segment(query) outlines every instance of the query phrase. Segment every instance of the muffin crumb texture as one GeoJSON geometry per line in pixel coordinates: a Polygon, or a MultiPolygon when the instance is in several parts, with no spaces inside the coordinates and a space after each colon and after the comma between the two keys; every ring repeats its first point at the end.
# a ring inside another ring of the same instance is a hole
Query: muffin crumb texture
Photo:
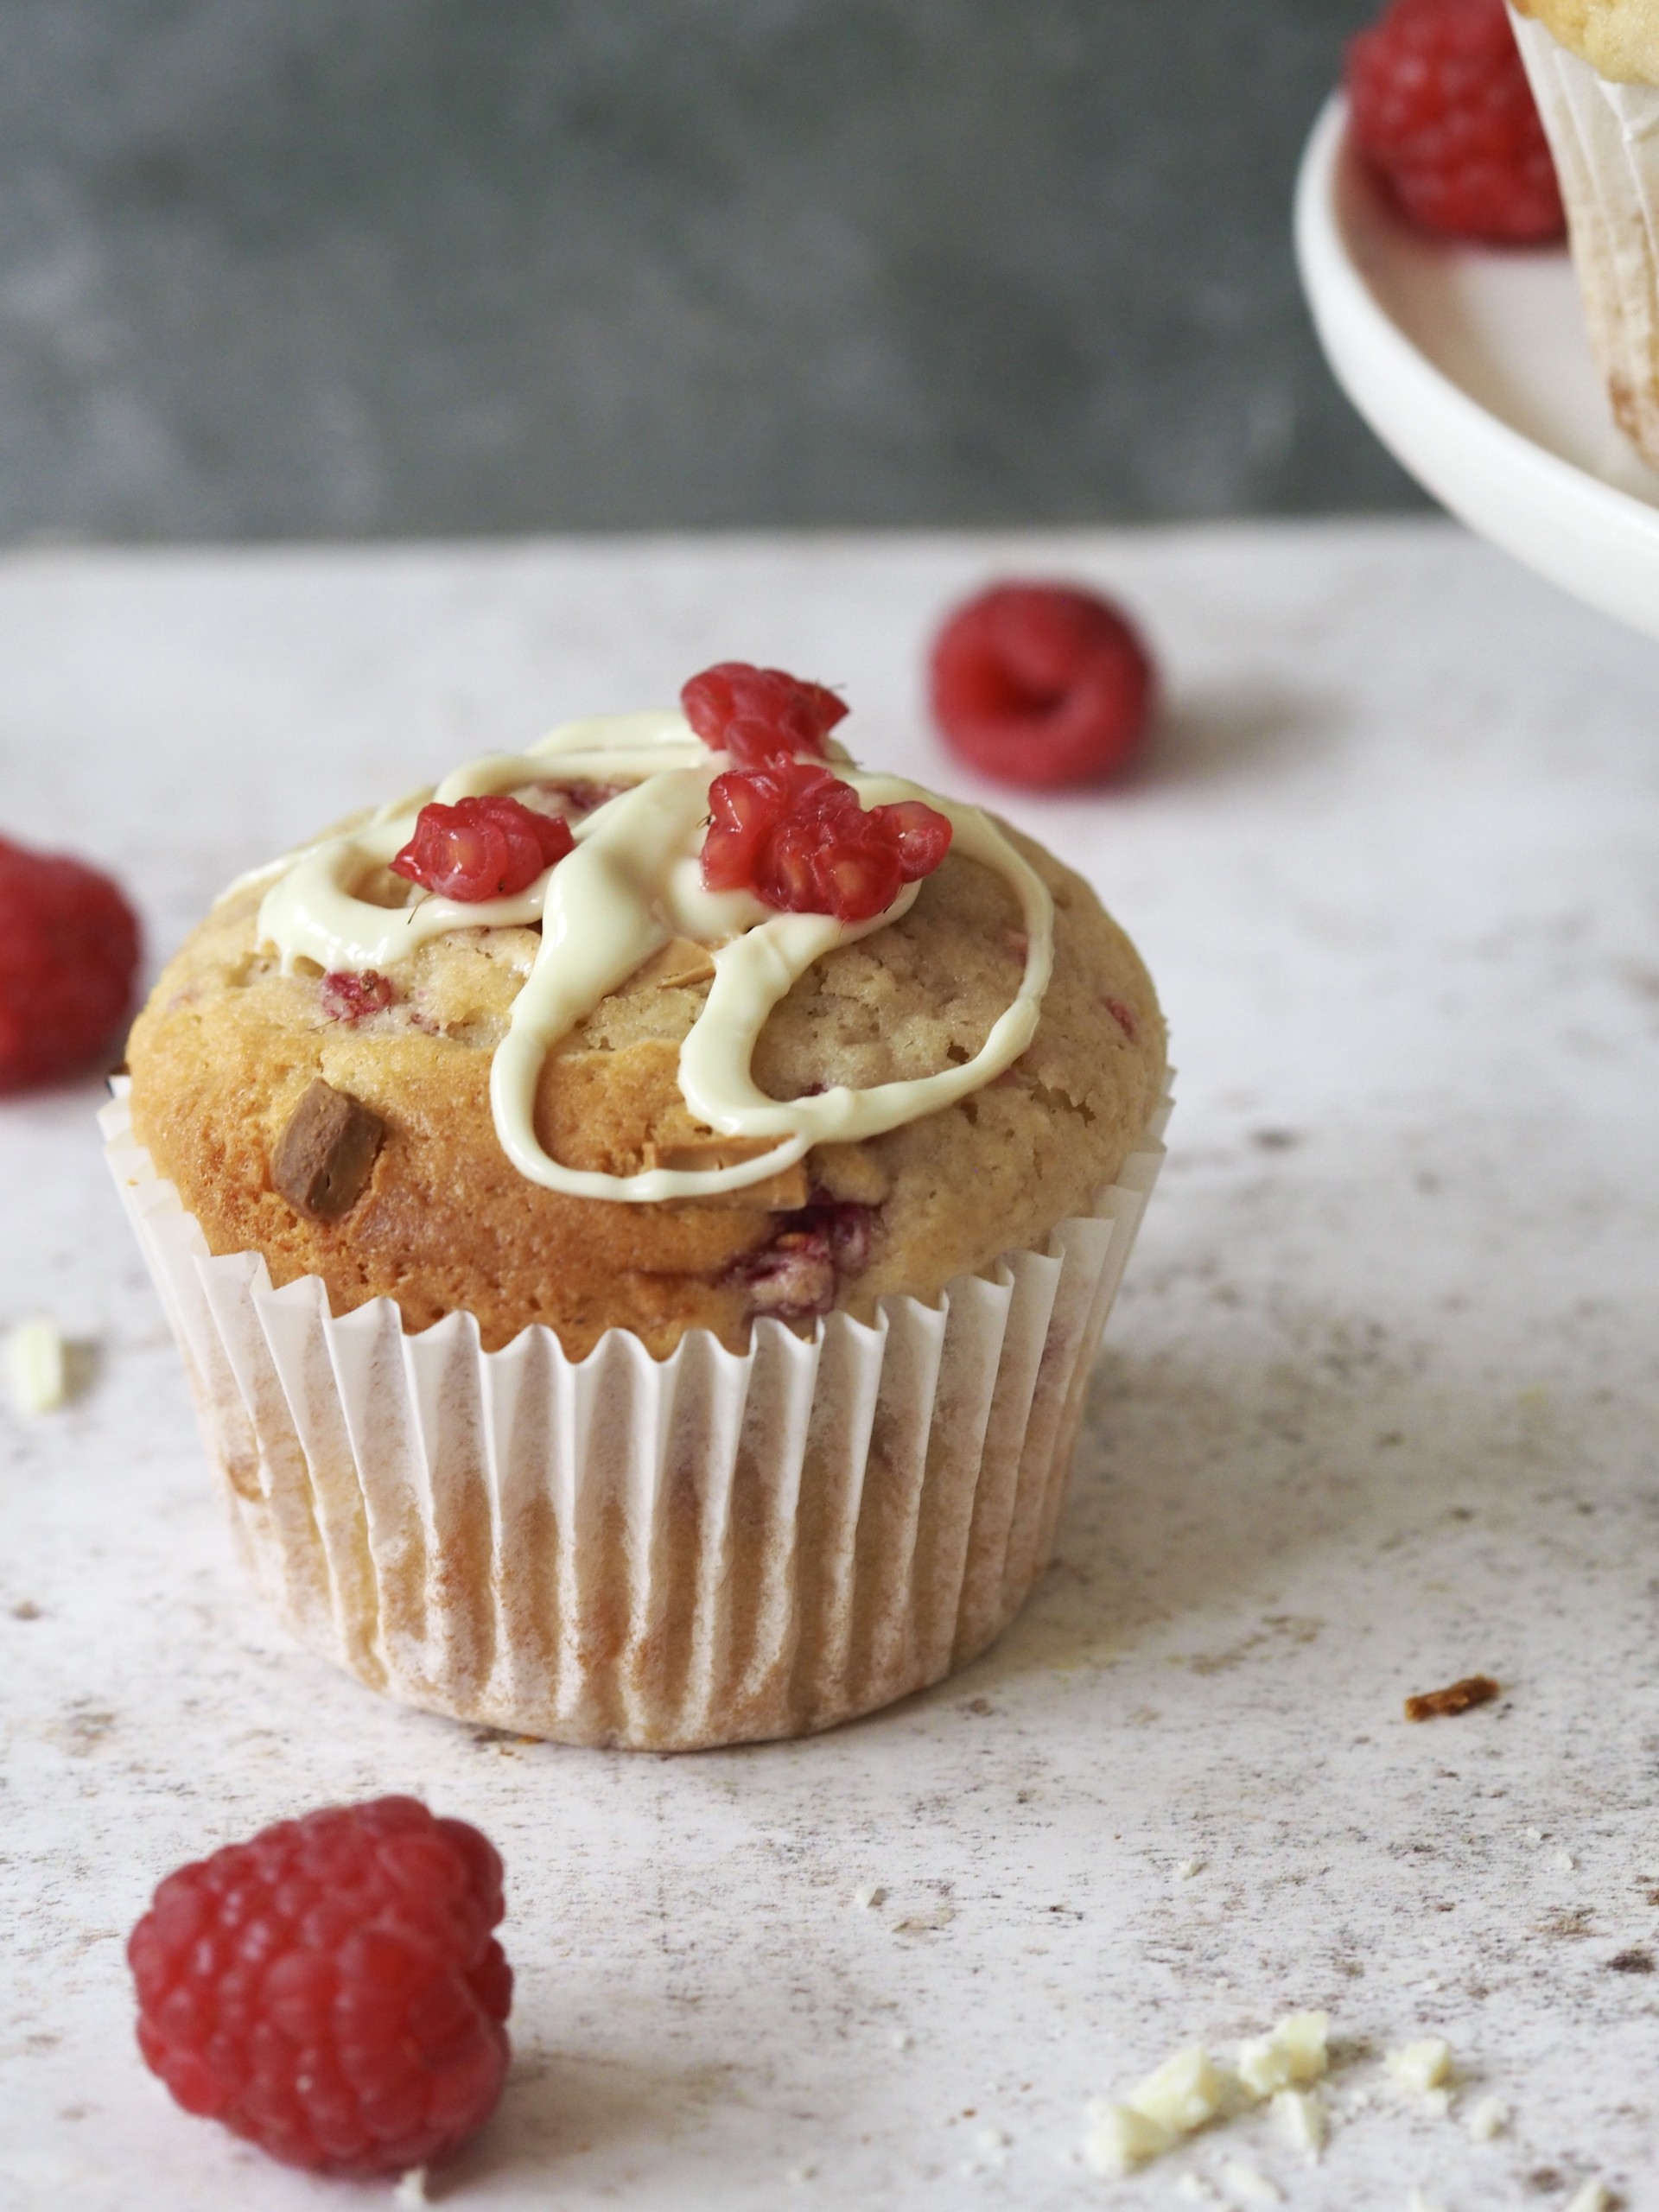
{"type": "MultiPolygon", "coordinates": [[[[218,1253],[264,1252],[275,1284],[320,1275],[336,1313],[391,1297],[413,1332],[459,1308],[476,1315],[486,1350],[543,1322],[580,1357],[613,1325],[632,1330],[660,1357],[694,1326],[741,1349],[758,1313],[804,1326],[832,1308],[868,1319],[888,1293],[931,1299],[952,1275],[984,1269],[1004,1250],[1039,1244],[1058,1221],[1090,1208],[1141,1135],[1164,1089],[1164,1027],[1148,978],[1133,949],[1079,877],[1015,834],[1055,899],[1055,969],[1032,1046],[999,1079],[940,1111],[861,1143],[824,1144],[769,1181],[707,1199],[639,1205],[569,1197],[524,1178],[503,1152],[490,1109],[490,1061],[540,944],[533,928],[460,930],[425,944],[365,994],[315,970],[287,976],[256,944],[258,888],[227,895],[187,942],[162,976],[130,1044],[134,1129],[218,1253]]],[[[823,957],[772,1013],[754,1058],[756,1081],[777,1098],[925,1076],[971,1058],[1018,989],[1027,948],[1014,895],[991,870],[953,855],[903,918],[823,957]]],[[[677,1088],[678,1049],[706,1001],[713,966],[702,947],[679,939],[663,948],[555,1051],[542,1075],[536,1116],[538,1139],[565,1165],[623,1176],[651,1167],[724,1166],[763,1148],[707,1129],[690,1112],[677,1088]]]]}

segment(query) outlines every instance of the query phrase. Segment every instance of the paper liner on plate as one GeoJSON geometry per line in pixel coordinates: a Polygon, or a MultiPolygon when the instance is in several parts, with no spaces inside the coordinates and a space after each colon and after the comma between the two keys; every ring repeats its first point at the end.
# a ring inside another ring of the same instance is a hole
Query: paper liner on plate
{"type": "Polygon", "coordinates": [[[836,1313],[807,1338],[762,1319],[743,1355],[696,1330],[660,1362],[619,1330],[576,1362],[543,1326],[488,1354],[467,1313],[409,1336],[390,1300],[334,1318],[316,1276],[274,1289],[262,1255],[211,1255],[200,1227],[134,1139],[124,1096],[101,1114],[109,1161],[185,1359],[210,1456],[220,1469],[241,1548],[257,1580],[298,1638],[374,1688],[416,1706],[571,1744],[697,1748],[818,1731],[935,1682],[981,1652],[1012,1619],[1049,1556],[1088,1374],[1161,1158],[1166,1102],[1092,1216],[1059,1224],[1045,1251],[1007,1254],[988,1279],[958,1277],[933,1305],[893,1297],[871,1326],[836,1313]]]}
{"type": "Polygon", "coordinates": [[[1574,264],[1582,293],[1590,340],[1618,426],[1649,463],[1659,467],[1659,87],[1606,80],[1538,22],[1511,9],[1511,21],[1553,154],[1567,214],[1574,264]]]}

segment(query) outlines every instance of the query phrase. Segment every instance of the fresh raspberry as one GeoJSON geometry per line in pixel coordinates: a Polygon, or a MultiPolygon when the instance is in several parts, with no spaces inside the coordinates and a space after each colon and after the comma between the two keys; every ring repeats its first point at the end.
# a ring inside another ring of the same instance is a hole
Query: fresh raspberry
{"type": "Polygon", "coordinates": [[[452,804],[429,803],[419,810],[414,836],[389,864],[392,872],[453,900],[473,903],[518,893],[574,849],[575,839],[564,817],[539,812],[505,795],[461,798],[452,804]]]}
{"type": "Polygon", "coordinates": [[[905,883],[919,880],[938,868],[950,846],[951,824],[936,810],[916,800],[864,810],[853,787],[812,763],[783,760],[754,769],[730,770],[715,778],[709,788],[710,821],[702,851],[702,879],[710,890],[749,888],[766,904],[781,911],[822,912],[849,923],[872,918],[891,905],[905,883]]]}
{"type": "Polygon", "coordinates": [[[0,1091],[12,1090],[77,1071],[108,1052],[131,1007],[140,950],[139,925],[124,894],[109,877],[68,856],[38,853],[0,838],[0,1091]]]}
{"type": "Polygon", "coordinates": [[[1378,19],[1349,42],[1345,74],[1354,142],[1405,216],[1426,231],[1491,243],[1529,244],[1557,240],[1565,234],[1565,217],[1551,155],[1503,0],[1394,0],[1378,19]]]}
{"type": "Polygon", "coordinates": [[[354,2178],[394,2173],[436,2162],[475,2133],[496,2106],[506,2070],[512,1973],[491,1931],[503,1916],[501,1860],[481,1833],[406,1797],[391,1796],[281,1822],[163,1879],[127,1947],[139,1997],[138,2041],[144,2060],[187,2111],[217,2119],[282,2162],[354,2178]]]}
{"type": "Polygon", "coordinates": [[[1154,669],[1144,642],[1122,610],[1093,593],[1064,585],[1010,583],[994,586],[956,610],[943,626],[931,651],[932,712],[948,741],[966,760],[988,775],[1035,789],[1094,781],[1122,768],[1138,749],[1148,728],[1155,688],[1154,669]]]}
{"type": "Polygon", "coordinates": [[[320,988],[321,1007],[326,1017],[353,1027],[391,1006],[397,997],[396,988],[390,978],[371,968],[358,973],[347,971],[331,972],[323,976],[320,988]]]}
{"type": "Polygon", "coordinates": [[[785,671],[730,662],[716,664],[690,679],[681,691],[682,704],[693,730],[714,750],[725,752],[737,768],[754,767],[804,754],[823,759],[826,734],[849,711],[844,702],[823,685],[794,677],[785,671]]]}

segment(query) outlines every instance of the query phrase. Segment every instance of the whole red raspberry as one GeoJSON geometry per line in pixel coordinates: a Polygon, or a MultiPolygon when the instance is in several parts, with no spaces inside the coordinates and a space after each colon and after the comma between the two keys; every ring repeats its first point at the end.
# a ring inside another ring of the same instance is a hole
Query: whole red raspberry
{"type": "Polygon", "coordinates": [[[1345,71],[1353,140],[1402,213],[1425,231],[1489,243],[1527,244],[1553,241],[1565,235],[1565,215],[1550,152],[1503,0],[1394,0],[1376,22],[1351,39],[1345,71]]]}
{"type": "Polygon", "coordinates": [[[451,805],[432,802],[419,810],[414,835],[389,863],[391,870],[448,899],[469,904],[518,893],[574,849],[575,838],[563,816],[543,814],[506,795],[461,798],[451,805]]]}
{"type": "Polygon", "coordinates": [[[0,838],[0,1092],[21,1088],[86,1067],[111,1048],[131,1007],[140,950],[139,925],[124,894],[109,877],[68,856],[38,853],[0,838]]]}
{"type": "Polygon", "coordinates": [[[729,661],[715,665],[690,679],[681,691],[682,704],[694,732],[715,750],[727,753],[736,768],[749,768],[803,754],[823,758],[825,735],[849,711],[844,702],[825,686],[796,677],[782,671],[729,661]]]}
{"type": "Polygon", "coordinates": [[[139,1997],[138,2041],[144,2060],[187,2111],[217,2119],[282,2162],[353,2178],[400,2172],[440,2160],[476,2132],[496,2106],[506,2070],[512,1973],[491,1931],[503,1916],[501,1860],[481,1833],[454,1819],[436,1819],[415,1799],[389,1796],[279,1823],[168,1876],[127,1946],[139,1997]]]}
{"type": "Polygon", "coordinates": [[[988,775],[1029,787],[1046,788],[1095,781],[1123,767],[1138,749],[1148,728],[1155,690],[1154,667],[1143,641],[1125,614],[1109,601],[1082,588],[1058,584],[1009,583],[992,587],[956,610],[945,621],[932,648],[931,668],[932,711],[946,739],[966,760],[988,775]]]}

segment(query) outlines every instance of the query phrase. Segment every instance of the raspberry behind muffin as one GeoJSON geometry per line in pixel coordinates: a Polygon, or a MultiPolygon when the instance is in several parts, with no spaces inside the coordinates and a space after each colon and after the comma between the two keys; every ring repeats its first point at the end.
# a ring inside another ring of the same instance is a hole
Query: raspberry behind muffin
{"type": "Polygon", "coordinates": [[[1007,1624],[1047,1554],[1089,1363],[1155,1163],[1164,1077],[1162,1018],[1140,961],[1080,878],[979,812],[859,770],[830,741],[821,688],[726,668],[714,751],[675,715],[571,726],[524,757],[469,763],[414,815],[376,817],[234,887],[167,969],[132,1038],[131,1141],[114,1109],[111,1158],[169,1306],[253,1566],[299,1633],[376,1686],[438,1709],[572,1740],[672,1747],[803,1732],[886,1702],[962,1663],[1007,1624]],[[735,775],[759,791],[744,879],[711,853],[710,791],[735,775]],[[405,887],[402,862],[425,842],[418,882],[455,862],[474,895],[405,887]],[[528,885],[512,855],[526,837],[554,855],[528,885]],[[558,823],[559,833],[515,830],[509,805],[558,823]],[[502,854],[480,844],[477,823],[507,825],[502,854]],[[864,911],[885,869],[887,905],[864,911]]]}

